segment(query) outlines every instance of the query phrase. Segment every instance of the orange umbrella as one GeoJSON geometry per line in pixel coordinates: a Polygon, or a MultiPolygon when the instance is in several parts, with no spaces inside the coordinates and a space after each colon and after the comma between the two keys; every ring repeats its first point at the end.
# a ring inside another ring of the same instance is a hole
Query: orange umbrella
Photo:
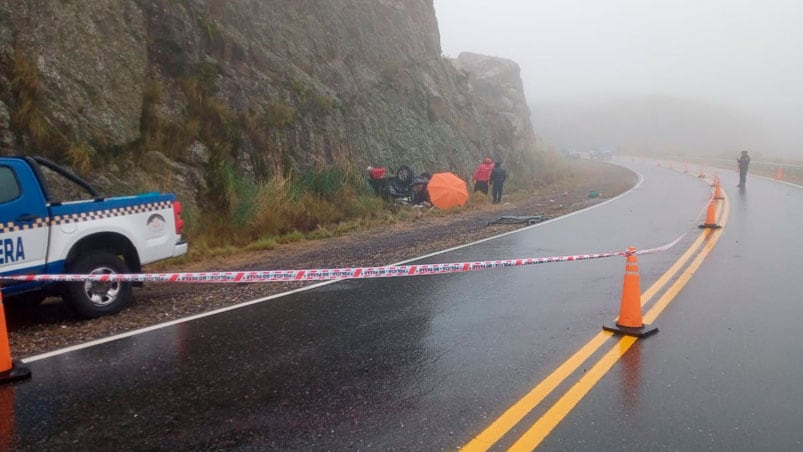
{"type": "Polygon", "coordinates": [[[456,175],[447,171],[443,173],[437,173],[433,174],[427,186],[428,193],[432,204],[441,209],[446,209],[457,206],[462,206],[469,198],[466,182],[456,175]]]}

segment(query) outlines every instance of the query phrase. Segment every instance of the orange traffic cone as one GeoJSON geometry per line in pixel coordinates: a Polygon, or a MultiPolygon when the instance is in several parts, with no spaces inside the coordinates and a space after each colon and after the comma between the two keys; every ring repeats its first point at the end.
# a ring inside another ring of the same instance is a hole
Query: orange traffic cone
{"type": "Polygon", "coordinates": [[[720,180],[717,175],[714,180],[714,184],[715,190],[714,199],[719,200],[724,199],[724,197],[721,191],[721,184],[720,180]]]}
{"type": "Polygon", "coordinates": [[[31,377],[31,373],[29,369],[12,360],[6,326],[4,307],[2,303],[2,292],[0,289],[0,383],[7,383],[27,379],[31,377]]]}
{"type": "Polygon", "coordinates": [[[658,329],[654,327],[650,328],[644,326],[641,310],[641,300],[640,281],[637,258],[634,247],[630,247],[628,251],[625,272],[619,316],[615,326],[609,326],[603,325],[603,329],[618,334],[633,336],[641,338],[658,332],[658,329]]]}
{"type": "Polygon", "coordinates": [[[783,177],[783,171],[782,167],[778,167],[776,171],[775,180],[781,180],[783,177]]]}
{"type": "Polygon", "coordinates": [[[722,226],[716,224],[715,204],[715,200],[713,196],[709,203],[707,211],[706,219],[704,224],[697,226],[700,228],[714,229],[718,229],[722,227],[722,226]]]}

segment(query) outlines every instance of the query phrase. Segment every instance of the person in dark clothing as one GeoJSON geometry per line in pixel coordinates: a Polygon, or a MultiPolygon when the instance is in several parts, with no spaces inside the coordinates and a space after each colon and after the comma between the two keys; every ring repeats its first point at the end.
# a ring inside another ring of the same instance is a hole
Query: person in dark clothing
{"type": "Polygon", "coordinates": [[[737,187],[744,188],[746,183],[746,177],[750,161],[750,158],[747,151],[742,151],[740,156],[737,160],[740,177],[739,184],[737,187]]]}
{"type": "Polygon", "coordinates": [[[492,193],[493,203],[500,203],[501,201],[504,185],[506,178],[506,170],[502,166],[502,161],[497,161],[494,165],[494,169],[492,170],[490,178],[490,182],[492,186],[492,193]]]}
{"type": "Polygon", "coordinates": [[[428,183],[432,176],[430,172],[424,172],[419,176],[414,178],[412,184],[412,189],[413,195],[412,204],[422,204],[426,203],[431,205],[427,188],[428,183]]]}
{"type": "Polygon", "coordinates": [[[493,161],[489,158],[485,158],[482,163],[479,164],[476,169],[473,176],[474,186],[474,192],[480,191],[487,195],[488,191],[488,184],[490,177],[490,175],[494,167],[493,161]]]}

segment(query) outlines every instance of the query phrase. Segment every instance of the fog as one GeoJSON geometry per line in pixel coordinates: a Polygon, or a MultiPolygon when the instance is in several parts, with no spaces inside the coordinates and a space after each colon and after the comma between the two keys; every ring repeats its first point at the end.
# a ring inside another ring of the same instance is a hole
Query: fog
{"type": "Polygon", "coordinates": [[[524,85],[536,132],[543,144],[557,149],[630,148],[651,152],[728,155],[747,148],[755,155],[803,159],[803,56],[803,1],[795,0],[477,0],[434,0],[444,55],[455,57],[464,50],[512,59],[521,66],[524,85]]]}

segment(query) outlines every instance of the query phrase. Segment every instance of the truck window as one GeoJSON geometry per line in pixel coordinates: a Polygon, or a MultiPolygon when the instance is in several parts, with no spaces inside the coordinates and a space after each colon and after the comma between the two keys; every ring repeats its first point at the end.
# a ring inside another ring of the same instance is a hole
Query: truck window
{"type": "Polygon", "coordinates": [[[0,203],[6,203],[19,197],[21,193],[20,187],[14,172],[12,171],[10,167],[4,166],[0,166],[0,203]]]}

